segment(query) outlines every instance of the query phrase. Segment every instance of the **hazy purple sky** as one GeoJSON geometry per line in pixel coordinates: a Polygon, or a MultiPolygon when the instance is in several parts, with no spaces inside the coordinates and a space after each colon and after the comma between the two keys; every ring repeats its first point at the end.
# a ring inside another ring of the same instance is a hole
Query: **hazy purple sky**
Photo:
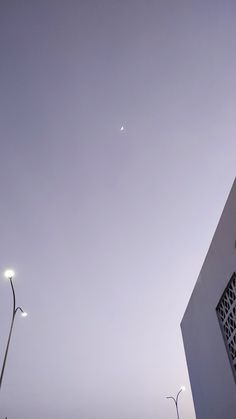
{"type": "MultiPolygon", "coordinates": [[[[92,0],[2,0],[0,6],[0,98],[1,256],[0,269],[13,266],[17,273],[15,280],[18,302],[30,313],[27,319],[17,318],[0,400],[0,416],[14,419],[175,419],[174,406],[164,396],[176,393],[183,383],[188,391],[180,397],[182,419],[195,419],[181,335],[179,325],[233,180],[235,175],[236,149],[236,119],[235,115],[236,75],[236,2],[224,0],[92,0]]],[[[0,348],[2,357],[10,318],[11,295],[9,285],[4,279],[0,285],[0,348]]]]}

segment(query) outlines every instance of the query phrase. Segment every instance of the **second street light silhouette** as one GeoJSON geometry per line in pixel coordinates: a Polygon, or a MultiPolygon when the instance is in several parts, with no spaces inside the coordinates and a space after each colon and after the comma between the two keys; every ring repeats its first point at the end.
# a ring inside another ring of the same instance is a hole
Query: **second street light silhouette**
{"type": "Polygon", "coordinates": [[[23,317],[27,317],[27,313],[19,306],[16,306],[16,299],[15,292],[12,280],[15,274],[14,271],[9,269],[5,271],[4,275],[10,282],[12,293],[13,298],[12,315],[9,333],[6,347],[1,371],[0,380],[0,391],[2,385],[5,368],[11,339],[15,318],[18,311],[20,312],[23,317]]]}
{"type": "Polygon", "coordinates": [[[178,401],[180,393],[183,391],[185,391],[185,387],[183,386],[182,386],[176,396],[177,397],[169,396],[165,398],[170,399],[172,399],[174,401],[176,409],[177,417],[177,419],[179,419],[178,401]]]}

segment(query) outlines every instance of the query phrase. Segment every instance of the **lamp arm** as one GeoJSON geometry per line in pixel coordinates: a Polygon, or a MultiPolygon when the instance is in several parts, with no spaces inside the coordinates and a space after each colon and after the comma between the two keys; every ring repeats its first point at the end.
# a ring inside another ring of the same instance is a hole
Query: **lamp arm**
{"type": "Polygon", "coordinates": [[[165,398],[170,399],[172,399],[176,405],[176,399],[174,397],[170,396],[165,398]]]}
{"type": "Polygon", "coordinates": [[[178,399],[180,394],[182,391],[182,389],[180,389],[176,397],[176,403],[178,403],[178,399]]]}
{"type": "Polygon", "coordinates": [[[15,307],[15,312],[16,314],[18,310],[22,312],[20,313],[24,313],[24,311],[19,305],[16,309],[15,307]]]}
{"type": "Polygon", "coordinates": [[[10,278],[10,283],[12,291],[13,299],[13,314],[15,313],[16,309],[16,299],[15,292],[12,280],[12,278],[10,278]]]}

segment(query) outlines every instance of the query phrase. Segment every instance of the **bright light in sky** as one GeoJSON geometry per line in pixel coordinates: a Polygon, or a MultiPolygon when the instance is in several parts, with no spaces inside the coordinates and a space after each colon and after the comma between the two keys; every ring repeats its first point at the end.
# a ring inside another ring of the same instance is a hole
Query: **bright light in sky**
{"type": "Polygon", "coordinates": [[[15,273],[12,269],[7,269],[6,271],[5,269],[4,276],[8,279],[10,279],[14,277],[15,273]]]}
{"type": "Polygon", "coordinates": [[[122,125],[120,129],[121,132],[125,131],[124,130],[124,126],[122,125]]]}

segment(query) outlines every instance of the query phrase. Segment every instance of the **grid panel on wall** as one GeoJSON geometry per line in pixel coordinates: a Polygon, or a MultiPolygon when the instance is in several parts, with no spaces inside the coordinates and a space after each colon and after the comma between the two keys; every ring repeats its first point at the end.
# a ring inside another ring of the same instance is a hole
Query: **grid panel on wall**
{"type": "Polygon", "coordinates": [[[231,362],[235,378],[236,378],[236,274],[234,273],[229,282],[224,292],[216,309],[221,326],[222,331],[225,341],[225,342],[231,362]]]}

